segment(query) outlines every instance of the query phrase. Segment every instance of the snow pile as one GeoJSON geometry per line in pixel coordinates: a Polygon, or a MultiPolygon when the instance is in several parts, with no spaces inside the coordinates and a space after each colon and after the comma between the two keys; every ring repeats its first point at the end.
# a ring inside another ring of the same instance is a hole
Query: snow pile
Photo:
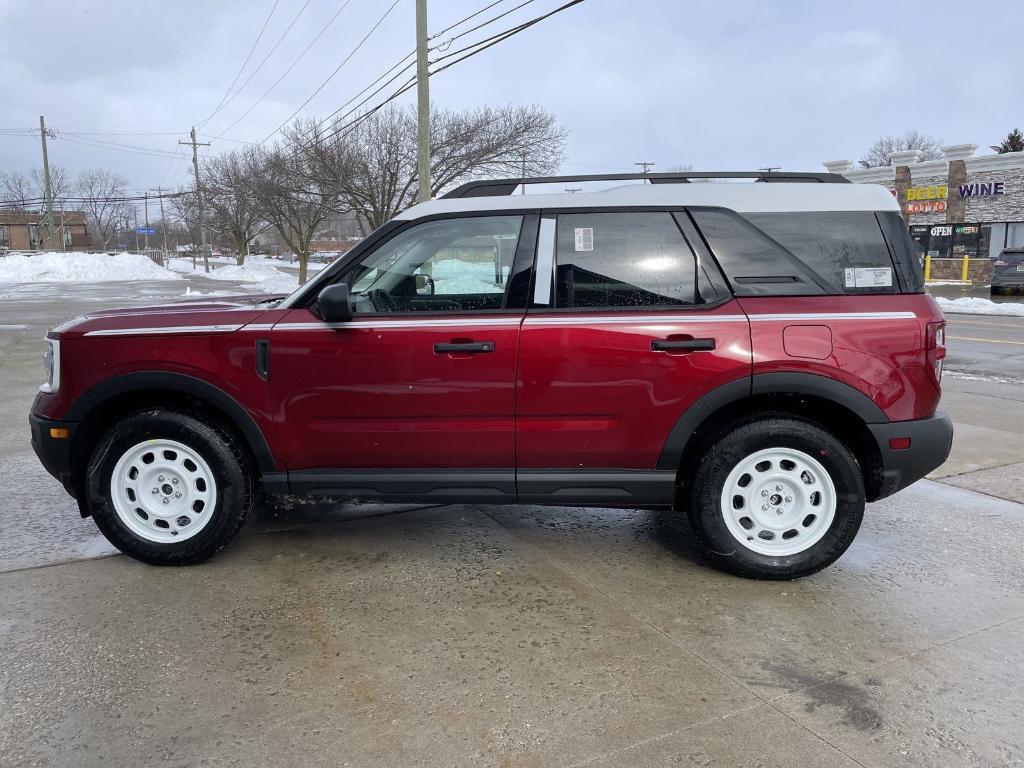
{"type": "Polygon", "coordinates": [[[298,287],[297,276],[289,275],[268,264],[262,263],[247,263],[242,266],[234,265],[212,266],[209,273],[204,272],[202,261],[198,261],[194,271],[190,259],[172,259],[170,268],[181,273],[213,280],[247,283],[253,283],[251,287],[259,291],[269,293],[290,293],[298,287]]]}
{"type": "Polygon", "coordinates": [[[150,280],[168,280],[181,279],[178,275],[160,266],[147,257],[139,254],[120,253],[113,255],[78,252],[46,252],[29,255],[12,253],[0,258],[0,283],[18,283],[39,282],[48,283],[150,280]]]}
{"type": "MultiPolygon", "coordinates": [[[[469,262],[454,258],[434,262],[431,275],[435,285],[436,295],[458,294],[500,293],[504,290],[503,286],[496,286],[493,262],[469,262]]],[[[506,276],[508,271],[505,267],[506,276]]]]}
{"type": "Polygon", "coordinates": [[[967,297],[955,299],[950,299],[943,297],[936,297],[937,302],[945,313],[1009,316],[1024,317],[1024,303],[998,303],[987,299],[974,297],[967,297]]]}

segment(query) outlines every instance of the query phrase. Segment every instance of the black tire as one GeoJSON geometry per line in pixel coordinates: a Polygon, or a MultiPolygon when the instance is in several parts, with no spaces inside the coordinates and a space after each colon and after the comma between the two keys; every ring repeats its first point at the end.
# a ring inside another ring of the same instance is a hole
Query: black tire
{"type": "Polygon", "coordinates": [[[90,458],[86,476],[87,504],[96,524],[105,537],[124,554],[146,563],[157,565],[188,565],[205,561],[231,541],[239,531],[254,505],[255,481],[249,458],[237,438],[221,425],[184,413],[163,408],[151,408],[131,414],[112,427],[97,444],[90,458]],[[173,440],[186,446],[200,456],[210,469],[216,484],[216,499],[209,518],[198,533],[182,541],[164,543],[147,540],[127,527],[115,510],[111,496],[111,478],[115,467],[122,456],[140,443],[153,439],[173,440]]]}
{"type": "Polygon", "coordinates": [[[725,570],[740,576],[757,579],[787,580],[808,576],[830,565],[843,554],[855,538],[863,518],[865,495],[862,474],[855,457],[841,441],[817,425],[784,415],[774,414],[739,423],[709,441],[684,490],[687,514],[693,528],[714,561],[725,570]],[[730,533],[722,506],[722,493],[729,474],[741,461],[759,451],[772,448],[793,449],[812,457],[825,468],[835,488],[836,506],[833,521],[821,539],[799,553],[782,556],[771,556],[749,549],[730,533]]]}

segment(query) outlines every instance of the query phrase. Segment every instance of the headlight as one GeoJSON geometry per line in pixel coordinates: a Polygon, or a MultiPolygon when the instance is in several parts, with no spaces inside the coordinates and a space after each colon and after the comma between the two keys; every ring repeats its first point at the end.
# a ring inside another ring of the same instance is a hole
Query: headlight
{"type": "Polygon", "coordinates": [[[46,381],[39,389],[44,392],[56,392],[60,383],[60,344],[59,339],[45,338],[46,345],[43,358],[46,381]]]}

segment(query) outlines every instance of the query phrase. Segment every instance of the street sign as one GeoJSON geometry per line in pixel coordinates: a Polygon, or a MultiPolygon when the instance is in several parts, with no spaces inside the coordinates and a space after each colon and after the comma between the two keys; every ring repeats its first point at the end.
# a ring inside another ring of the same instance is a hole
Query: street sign
{"type": "Polygon", "coordinates": [[[151,227],[137,227],[135,231],[139,234],[152,235],[156,234],[155,228],[151,227]]]}

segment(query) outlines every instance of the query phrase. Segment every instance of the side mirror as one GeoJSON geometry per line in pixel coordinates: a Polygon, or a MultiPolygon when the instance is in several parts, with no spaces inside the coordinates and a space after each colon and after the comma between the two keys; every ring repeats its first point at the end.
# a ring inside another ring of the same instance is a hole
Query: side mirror
{"type": "Polygon", "coordinates": [[[318,303],[321,317],[325,321],[331,323],[347,322],[352,320],[353,315],[350,297],[350,289],[348,285],[343,283],[338,283],[327,286],[318,294],[318,303]]]}
{"type": "Polygon", "coordinates": [[[431,276],[426,274],[415,274],[415,281],[416,293],[419,295],[435,295],[435,284],[431,276]]]}

